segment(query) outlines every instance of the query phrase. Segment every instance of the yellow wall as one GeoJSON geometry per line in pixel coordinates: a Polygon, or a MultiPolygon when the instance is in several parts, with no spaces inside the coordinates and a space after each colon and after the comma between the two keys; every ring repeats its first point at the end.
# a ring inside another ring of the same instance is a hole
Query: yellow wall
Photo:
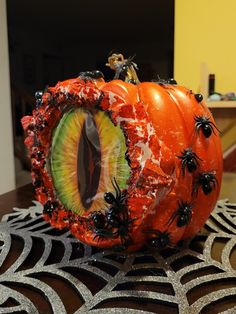
{"type": "Polygon", "coordinates": [[[214,73],[216,78],[215,90],[224,93],[231,91],[236,91],[236,0],[175,0],[175,38],[174,61],[174,76],[178,83],[190,88],[194,91],[199,92],[201,76],[200,72],[201,64],[206,63],[209,73],[214,73]]]}

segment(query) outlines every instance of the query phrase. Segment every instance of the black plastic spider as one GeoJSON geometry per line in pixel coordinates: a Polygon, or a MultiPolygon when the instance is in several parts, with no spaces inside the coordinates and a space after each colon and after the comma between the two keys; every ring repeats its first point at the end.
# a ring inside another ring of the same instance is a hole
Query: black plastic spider
{"type": "MultiPolygon", "coordinates": [[[[114,79],[119,79],[124,80],[130,67],[132,67],[136,70],[138,70],[137,64],[133,62],[133,60],[135,56],[132,56],[122,62],[121,60],[119,64],[117,64],[117,65],[115,74],[114,79]]],[[[132,83],[132,80],[129,82],[132,83]]]]}
{"type": "Polygon", "coordinates": [[[179,156],[176,156],[182,160],[181,163],[182,173],[184,177],[185,173],[185,169],[187,166],[188,171],[191,173],[192,173],[196,170],[199,165],[199,161],[202,160],[201,158],[196,155],[197,154],[192,151],[192,148],[186,148],[180,153],[183,155],[179,156]]]}
{"type": "Polygon", "coordinates": [[[104,213],[103,213],[99,211],[98,212],[94,212],[91,214],[91,218],[93,225],[96,229],[100,229],[104,228],[105,224],[105,217],[104,213]]]}
{"type": "Polygon", "coordinates": [[[112,223],[108,221],[107,220],[107,224],[105,224],[103,228],[95,228],[93,229],[95,236],[94,234],[94,239],[98,238],[98,242],[101,239],[114,239],[119,237],[121,241],[122,246],[125,247],[132,242],[131,241],[129,234],[129,230],[131,226],[132,222],[136,219],[131,219],[127,218],[117,220],[115,226],[110,224],[112,223]]]}
{"type": "Polygon", "coordinates": [[[200,94],[195,94],[194,96],[198,103],[199,103],[203,100],[203,96],[200,94]]]}
{"type": "Polygon", "coordinates": [[[167,80],[167,83],[171,85],[177,85],[177,81],[173,78],[171,78],[167,80]]]}
{"type": "Polygon", "coordinates": [[[37,108],[41,105],[42,101],[43,91],[40,90],[35,92],[36,106],[37,108]]]}
{"type": "Polygon", "coordinates": [[[195,123],[195,128],[198,134],[200,130],[200,129],[205,137],[207,138],[211,136],[212,132],[215,134],[216,134],[214,129],[215,129],[219,132],[220,132],[216,126],[211,120],[210,122],[210,117],[204,116],[196,116],[194,117],[195,123]]]}
{"type": "Polygon", "coordinates": [[[44,204],[43,213],[43,214],[47,214],[50,218],[52,215],[53,211],[57,209],[58,207],[58,203],[56,202],[48,201],[44,204]]]}
{"type": "Polygon", "coordinates": [[[79,78],[80,78],[85,81],[85,82],[94,80],[102,78],[104,78],[104,76],[102,72],[97,70],[93,70],[95,71],[90,71],[80,72],[79,74],[79,78]]]}
{"type": "Polygon", "coordinates": [[[207,172],[201,173],[199,174],[193,188],[193,192],[192,194],[196,196],[198,194],[198,190],[200,186],[201,187],[204,194],[207,195],[211,193],[213,189],[215,189],[217,184],[218,184],[216,176],[214,171],[209,171],[211,172],[207,172]]]}
{"type": "Polygon", "coordinates": [[[178,207],[174,213],[173,213],[168,222],[168,225],[172,224],[172,223],[178,216],[177,221],[177,225],[178,227],[182,227],[188,225],[191,219],[192,215],[192,211],[193,205],[189,203],[181,201],[179,202],[178,203],[178,207]]]}
{"type": "Polygon", "coordinates": [[[152,82],[154,82],[165,88],[168,88],[167,84],[168,85],[177,85],[177,81],[175,79],[171,78],[167,79],[168,80],[164,79],[161,79],[159,75],[157,75],[157,79],[153,79],[152,82]]]}
{"type": "Polygon", "coordinates": [[[150,247],[156,249],[163,249],[172,244],[171,242],[170,233],[166,231],[163,231],[151,229],[151,230],[144,231],[144,233],[149,233],[155,235],[155,236],[148,239],[147,244],[150,247]]]}
{"type": "Polygon", "coordinates": [[[115,195],[111,192],[106,192],[104,195],[104,200],[110,205],[112,205],[113,210],[118,212],[122,211],[125,203],[126,195],[126,191],[122,192],[121,191],[115,178],[114,179],[113,178],[114,182],[112,180],[112,184],[115,191],[115,195]]]}

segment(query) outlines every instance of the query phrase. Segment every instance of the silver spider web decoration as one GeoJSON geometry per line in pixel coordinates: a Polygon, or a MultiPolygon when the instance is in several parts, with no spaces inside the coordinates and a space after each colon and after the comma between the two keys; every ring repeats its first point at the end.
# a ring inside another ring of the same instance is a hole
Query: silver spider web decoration
{"type": "Polygon", "coordinates": [[[25,209],[14,208],[13,212],[4,216],[0,224],[0,313],[54,313],[58,314],[69,313],[100,313],[179,313],[183,314],[208,313],[236,313],[236,204],[232,204],[225,200],[220,200],[200,234],[187,244],[173,248],[169,248],[158,252],[145,251],[129,254],[107,251],[103,252],[80,243],[77,239],[73,238],[67,230],[62,231],[51,228],[49,224],[42,219],[42,205],[34,200],[34,206],[25,209]]]}

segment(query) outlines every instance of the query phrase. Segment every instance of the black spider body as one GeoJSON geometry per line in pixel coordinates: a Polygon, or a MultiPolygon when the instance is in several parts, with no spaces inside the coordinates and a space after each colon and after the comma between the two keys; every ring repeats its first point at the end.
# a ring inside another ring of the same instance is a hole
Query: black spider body
{"type": "Polygon", "coordinates": [[[189,203],[180,201],[178,204],[178,207],[171,217],[168,223],[170,225],[177,217],[177,225],[178,227],[182,227],[188,225],[191,219],[192,215],[192,211],[193,205],[189,203]]]}
{"type": "Polygon", "coordinates": [[[200,94],[195,94],[194,96],[198,103],[199,103],[203,100],[203,96],[200,94]]]}
{"type": "Polygon", "coordinates": [[[104,78],[104,76],[102,72],[97,70],[93,70],[95,71],[90,71],[80,72],[79,74],[79,78],[83,79],[86,83],[86,81],[90,81],[98,79],[104,78]]]}
{"type": "Polygon", "coordinates": [[[112,204],[117,201],[116,200],[116,199],[114,195],[112,195],[114,194],[110,192],[106,192],[104,195],[104,199],[108,204],[112,204]]]}
{"type": "Polygon", "coordinates": [[[108,224],[111,228],[119,228],[121,223],[121,221],[119,215],[112,209],[113,210],[109,210],[106,215],[106,219],[108,224]]]}
{"type": "Polygon", "coordinates": [[[148,239],[148,246],[154,249],[163,249],[170,245],[171,245],[170,233],[169,233],[166,231],[155,230],[151,229],[152,230],[145,231],[145,233],[149,233],[154,235],[154,236],[148,239]]]}
{"type": "Polygon", "coordinates": [[[215,190],[217,183],[217,181],[216,176],[214,172],[205,172],[199,174],[197,179],[194,185],[193,194],[197,195],[199,187],[201,187],[204,194],[207,195],[211,193],[214,188],[215,190]]]}
{"type": "Polygon", "coordinates": [[[100,229],[104,228],[105,222],[105,215],[101,212],[94,212],[96,213],[92,213],[91,217],[93,224],[96,229],[100,229]]]}
{"type": "Polygon", "coordinates": [[[37,179],[33,182],[33,184],[34,188],[38,188],[42,186],[43,184],[41,180],[37,179]]]}
{"type": "Polygon", "coordinates": [[[41,91],[36,91],[35,95],[36,103],[36,107],[39,107],[41,105],[42,101],[43,91],[39,90],[41,91]]]}
{"type": "MultiPolygon", "coordinates": [[[[123,61],[122,60],[118,60],[119,62],[120,63],[116,65],[116,72],[114,78],[114,79],[118,79],[125,80],[125,78],[129,69],[132,67],[137,70],[138,70],[137,64],[133,62],[134,56],[133,57],[129,57],[129,58],[123,61]]],[[[131,80],[130,82],[132,83],[131,80]]]]}
{"type": "Polygon", "coordinates": [[[188,149],[184,149],[181,153],[183,155],[177,157],[181,159],[182,166],[181,164],[182,172],[182,174],[185,175],[185,168],[187,168],[190,173],[192,173],[196,170],[199,165],[199,161],[202,160],[196,155],[197,154],[193,152],[191,148],[186,148],[188,149]]]}
{"type": "Polygon", "coordinates": [[[171,78],[167,80],[167,83],[171,85],[177,85],[177,81],[173,78],[171,78]]]}
{"type": "Polygon", "coordinates": [[[43,213],[49,215],[49,217],[51,217],[54,210],[56,210],[58,206],[58,203],[56,202],[48,201],[44,204],[43,213]]]}
{"type": "Polygon", "coordinates": [[[213,129],[217,129],[219,131],[216,126],[211,120],[210,122],[210,117],[204,116],[196,116],[194,117],[195,123],[195,128],[198,133],[199,133],[200,129],[201,130],[203,134],[206,138],[210,137],[213,132],[215,135],[215,130],[213,129]]]}
{"type": "Polygon", "coordinates": [[[121,191],[115,178],[114,179],[114,183],[112,180],[112,184],[115,191],[115,195],[111,192],[106,192],[104,195],[104,200],[105,200],[107,204],[111,205],[111,206],[110,210],[113,210],[113,212],[122,212],[123,209],[125,205],[126,193],[126,191],[121,192],[121,191]]]}

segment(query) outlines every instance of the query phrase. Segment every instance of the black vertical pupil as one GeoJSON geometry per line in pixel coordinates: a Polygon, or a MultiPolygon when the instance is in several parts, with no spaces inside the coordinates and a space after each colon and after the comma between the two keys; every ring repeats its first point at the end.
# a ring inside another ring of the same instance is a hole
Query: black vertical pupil
{"type": "Polygon", "coordinates": [[[91,112],[87,112],[87,116],[85,120],[84,124],[82,128],[81,135],[78,148],[78,158],[77,162],[78,172],[78,188],[80,195],[82,204],[86,209],[90,208],[93,201],[94,196],[96,195],[99,184],[100,179],[101,167],[101,150],[99,137],[98,130],[95,123],[93,116],[91,112]]]}

